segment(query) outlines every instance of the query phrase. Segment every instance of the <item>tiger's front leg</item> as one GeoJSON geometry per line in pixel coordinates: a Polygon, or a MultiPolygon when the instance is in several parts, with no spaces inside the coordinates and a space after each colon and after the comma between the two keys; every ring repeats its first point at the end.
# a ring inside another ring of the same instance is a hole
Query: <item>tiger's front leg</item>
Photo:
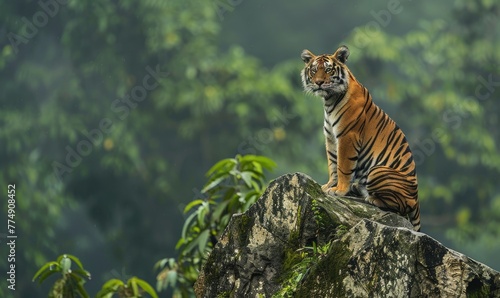
{"type": "Polygon", "coordinates": [[[337,157],[337,175],[338,181],[337,186],[330,187],[326,192],[331,195],[342,196],[346,195],[349,192],[351,179],[354,174],[358,157],[357,152],[355,147],[356,141],[355,143],[356,135],[353,133],[349,133],[337,139],[338,144],[337,157]]]}
{"type": "Polygon", "coordinates": [[[329,179],[327,183],[322,186],[322,191],[327,192],[331,188],[336,186],[338,181],[337,176],[337,143],[332,135],[327,133],[330,131],[325,128],[326,149],[326,153],[328,162],[328,167],[329,179]]]}

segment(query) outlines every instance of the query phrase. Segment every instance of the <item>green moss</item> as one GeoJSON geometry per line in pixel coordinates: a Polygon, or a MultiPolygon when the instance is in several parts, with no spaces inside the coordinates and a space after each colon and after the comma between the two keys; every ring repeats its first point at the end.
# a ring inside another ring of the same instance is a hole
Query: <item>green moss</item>
{"type": "Polygon", "coordinates": [[[325,222],[325,215],[321,208],[319,206],[317,200],[313,199],[312,201],[311,199],[311,209],[313,212],[313,217],[317,225],[320,229],[324,227],[326,223],[325,222]]]}
{"type": "Polygon", "coordinates": [[[288,242],[288,246],[294,248],[292,249],[297,249],[300,245],[301,230],[302,222],[302,206],[298,204],[297,213],[296,211],[297,217],[297,218],[294,229],[291,230],[289,236],[288,242]]]}
{"type": "Polygon", "coordinates": [[[249,234],[251,227],[253,224],[253,220],[248,215],[244,213],[244,214],[240,215],[237,227],[238,227],[238,240],[241,245],[246,244],[248,241],[249,234]]]}
{"type": "Polygon", "coordinates": [[[315,182],[311,180],[305,185],[305,191],[312,197],[310,198],[316,199],[322,197],[326,197],[325,193],[321,190],[321,186],[315,182]]]}
{"type": "MultiPolygon", "coordinates": [[[[243,214],[235,218],[234,224],[230,226],[231,228],[227,235],[229,243],[234,242],[239,242],[239,246],[243,247],[247,244],[250,231],[253,224],[253,218],[245,214],[243,214]]],[[[219,278],[223,275],[226,268],[223,264],[228,264],[227,260],[222,259],[226,254],[220,253],[213,253],[209,254],[205,264],[211,270],[205,270],[205,280],[204,284],[209,285],[218,284],[219,278]]],[[[217,297],[234,297],[233,293],[229,291],[219,293],[217,297]]],[[[237,259],[239,256],[230,255],[237,259]]]]}
{"type": "MultiPolygon", "coordinates": [[[[285,252],[285,258],[283,264],[282,274],[278,279],[278,283],[282,286],[280,290],[272,296],[276,298],[287,297],[293,297],[298,284],[304,273],[297,270],[299,264],[304,260],[305,256],[305,252],[299,252],[295,250],[287,249],[285,252]]],[[[307,269],[306,267],[301,269],[307,269]]]]}
{"type": "Polygon", "coordinates": [[[300,234],[299,230],[301,217],[300,213],[301,209],[299,205],[297,215],[298,216],[296,224],[296,228],[290,231],[289,238],[284,252],[285,256],[283,263],[283,271],[286,272],[290,270],[294,264],[300,262],[303,258],[300,253],[296,252],[299,247],[300,234]]]}
{"type": "Polygon", "coordinates": [[[227,298],[231,297],[231,292],[227,291],[225,292],[220,293],[215,297],[220,298],[227,298]]]}
{"type": "Polygon", "coordinates": [[[351,253],[344,242],[337,241],[332,242],[327,255],[323,258],[315,265],[297,290],[296,295],[298,297],[307,297],[312,295],[316,297],[332,297],[332,292],[334,297],[347,297],[343,283],[343,279],[345,278],[347,265],[351,255],[351,253]]]}
{"type": "Polygon", "coordinates": [[[319,214],[314,218],[318,220],[317,221],[318,226],[320,230],[319,234],[323,236],[323,241],[329,241],[340,238],[347,231],[352,227],[346,225],[345,220],[343,220],[336,215],[338,211],[343,206],[335,200],[328,199],[326,200],[317,200],[317,206],[319,214]]]}
{"type": "Polygon", "coordinates": [[[342,237],[342,236],[348,232],[349,228],[347,226],[343,225],[339,225],[336,230],[335,235],[336,238],[338,239],[342,237]]]}
{"type": "Polygon", "coordinates": [[[363,207],[355,205],[351,205],[351,209],[354,214],[362,218],[371,218],[371,217],[373,214],[373,212],[369,213],[371,212],[366,211],[363,207]]]}
{"type": "Polygon", "coordinates": [[[300,244],[300,230],[302,217],[301,213],[302,207],[298,205],[296,225],[294,229],[290,232],[288,241],[286,246],[284,249],[284,257],[282,271],[281,269],[282,274],[278,277],[278,281],[282,286],[281,290],[274,294],[273,297],[292,297],[299,283],[308,267],[304,262],[308,254],[303,250],[299,250],[300,244]]]}
{"type": "Polygon", "coordinates": [[[296,297],[295,293],[303,280],[314,267],[326,256],[330,246],[330,242],[326,244],[318,247],[314,246],[292,251],[287,251],[284,262],[283,275],[281,276],[280,283],[282,287],[278,292],[273,295],[273,297],[296,297]]]}
{"type": "MultiPolygon", "coordinates": [[[[291,271],[294,265],[300,262],[304,258],[304,254],[297,251],[297,250],[290,248],[292,247],[287,247],[285,250],[285,256],[283,262],[283,268],[282,272],[284,272],[283,276],[286,276],[287,272],[291,271]]],[[[281,280],[283,281],[283,277],[281,280]]]]}

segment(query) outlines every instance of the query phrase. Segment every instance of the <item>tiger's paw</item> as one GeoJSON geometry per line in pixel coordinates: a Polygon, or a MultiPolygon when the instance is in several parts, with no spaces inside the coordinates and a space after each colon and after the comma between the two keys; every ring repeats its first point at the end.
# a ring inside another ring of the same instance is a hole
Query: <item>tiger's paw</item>
{"type": "Polygon", "coordinates": [[[329,189],[334,188],[337,186],[337,182],[330,182],[330,181],[325,184],[321,186],[322,191],[326,193],[329,189]]]}
{"type": "Polygon", "coordinates": [[[337,196],[344,196],[348,193],[349,189],[343,190],[341,190],[336,187],[331,187],[325,191],[328,195],[337,196]]]}

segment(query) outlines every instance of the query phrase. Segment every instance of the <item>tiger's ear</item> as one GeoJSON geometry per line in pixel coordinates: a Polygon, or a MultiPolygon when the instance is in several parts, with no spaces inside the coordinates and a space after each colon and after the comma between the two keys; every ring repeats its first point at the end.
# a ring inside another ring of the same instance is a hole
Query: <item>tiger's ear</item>
{"type": "Polygon", "coordinates": [[[316,56],[310,52],[310,51],[306,49],[304,50],[303,50],[301,54],[301,58],[306,64],[309,63],[310,60],[316,56]]]}
{"type": "Polygon", "coordinates": [[[339,47],[333,55],[337,60],[343,63],[345,63],[346,62],[348,58],[350,53],[348,48],[344,45],[343,45],[339,47]]]}

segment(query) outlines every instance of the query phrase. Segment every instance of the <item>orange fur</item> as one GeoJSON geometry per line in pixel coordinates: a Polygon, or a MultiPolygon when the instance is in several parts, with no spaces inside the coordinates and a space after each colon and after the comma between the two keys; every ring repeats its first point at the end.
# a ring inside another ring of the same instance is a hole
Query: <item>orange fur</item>
{"type": "Polygon", "coordinates": [[[334,195],[352,195],[364,197],[365,201],[377,206],[409,217],[416,230],[420,230],[420,219],[417,176],[412,154],[403,132],[389,116],[373,103],[370,93],[356,79],[345,64],[349,55],[348,47],[342,46],[332,55],[315,55],[305,49],[301,56],[306,65],[301,74],[305,91],[323,97],[325,113],[324,128],[329,174],[329,180],[323,187],[324,192],[334,195]]]}

